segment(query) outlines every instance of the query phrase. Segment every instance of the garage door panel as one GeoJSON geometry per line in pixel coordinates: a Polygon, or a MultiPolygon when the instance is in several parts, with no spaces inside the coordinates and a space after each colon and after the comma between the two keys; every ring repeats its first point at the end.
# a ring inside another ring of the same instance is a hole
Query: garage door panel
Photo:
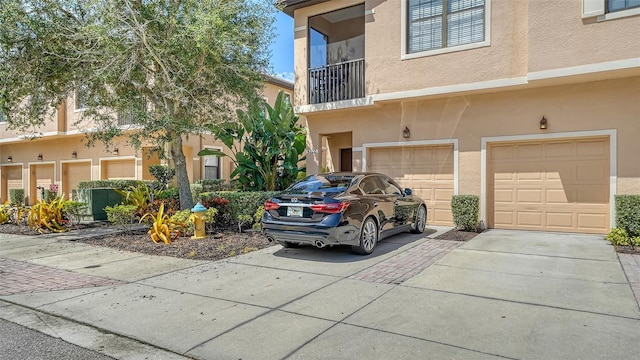
{"type": "Polygon", "coordinates": [[[490,145],[488,155],[489,183],[488,187],[491,202],[493,219],[489,219],[489,225],[494,227],[549,230],[596,233],[606,233],[609,226],[609,138],[590,138],[552,141],[507,145],[508,144],[490,145]],[[542,154],[537,158],[530,155],[542,154]]]}
{"type": "Polygon", "coordinates": [[[451,225],[452,221],[450,207],[450,202],[453,191],[453,149],[452,145],[439,146],[430,146],[372,149],[369,155],[371,160],[368,167],[369,171],[384,173],[393,178],[403,187],[412,189],[415,195],[424,200],[428,206],[427,223],[435,225],[451,225]]]}
{"type": "Polygon", "coordinates": [[[104,171],[104,175],[105,179],[135,179],[135,159],[126,159],[124,160],[111,160],[103,162],[102,166],[107,167],[104,171]]]}
{"type": "Polygon", "coordinates": [[[541,211],[517,211],[517,222],[516,226],[524,226],[531,227],[542,228],[544,224],[543,219],[545,214],[541,211]]]}

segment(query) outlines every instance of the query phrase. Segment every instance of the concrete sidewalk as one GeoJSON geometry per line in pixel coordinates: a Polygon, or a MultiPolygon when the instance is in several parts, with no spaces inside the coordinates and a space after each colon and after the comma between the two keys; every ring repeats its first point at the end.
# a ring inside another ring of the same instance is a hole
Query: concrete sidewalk
{"type": "Polygon", "coordinates": [[[629,280],[640,278],[637,256],[625,261],[625,272],[612,247],[600,236],[516,231],[490,230],[465,243],[431,240],[447,228],[437,228],[422,236],[405,234],[382,241],[371,257],[353,256],[348,249],[284,248],[276,246],[217,262],[187,260],[129,253],[52,238],[5,236],[0,237],[0,270],[4,279],[13,275],[13,280],[0,283],[0,317],[60,337],[69,342],[121,359],[383,359],[394,358],[413,359],[446,358],[475,359],[507,358],[516,359],[637,359],[640,352],[640,311],[629,280]]]}

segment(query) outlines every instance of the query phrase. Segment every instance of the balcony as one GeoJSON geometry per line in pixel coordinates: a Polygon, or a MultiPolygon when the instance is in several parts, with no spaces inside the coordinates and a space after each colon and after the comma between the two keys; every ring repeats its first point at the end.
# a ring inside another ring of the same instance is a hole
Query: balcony
{"type": "Polygon", "coordinates": [[[308,37],[309,41],[308,55],[308,104],[315,104],[364,98],[365,70],[364,62],[365,54],[365,10],[364,3],[334,11],[309,17],[308,37]]]}
{"type": "Polygon", "coordinates": [[[309,92],[308,96],[310,104],[315,104],[335,101],[355,99],[364,97],[364,59],[358,59],[309,69],[308,77],[309,81],[309,92]]]}

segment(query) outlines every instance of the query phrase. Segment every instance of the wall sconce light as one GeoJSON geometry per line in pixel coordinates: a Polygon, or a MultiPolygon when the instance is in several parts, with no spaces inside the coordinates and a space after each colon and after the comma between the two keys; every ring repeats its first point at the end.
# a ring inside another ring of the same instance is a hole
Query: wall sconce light
{"type": "Polygon", "coordinates": [[[406,126],[402,132],[403,139],[404,138],[410,138],[410,129],[407,127],[406,126]]]}
{"type": "Polygon", "coordinates": [[[12,156],[8,156],[7,158],[7,162],[12,162],[13,159],[12,156]]]}
{"type": "Polygon", "coordinates": [[[539,128],[543,130],[547,129],[547,119],[543,116],[539,123],[539,128]]]}
{"type": "Polygon", "coordinates": [[[43,155],[42,154],[38,154],[37,159],[38,160],[40,161],[43,160],[43,155]]]}
{"type": "Polygon", "coordinates": [[[76,159],[77,157],[77,151],[72,151],[71,156],[72,159],[76,159]]]}
{"type": "Polygon", "coordinates": [[[118,148],[114,148],[112,152],[113,155],[117,156],[119,155],[119,151],[118,148]]]}

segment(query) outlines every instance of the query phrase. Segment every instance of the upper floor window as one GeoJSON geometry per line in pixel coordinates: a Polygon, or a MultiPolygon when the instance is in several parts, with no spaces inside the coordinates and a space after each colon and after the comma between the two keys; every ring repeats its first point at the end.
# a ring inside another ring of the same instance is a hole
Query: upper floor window
{"type": "Polygon", "coordinates": [[[457,46],[485,41],[485,0],[408,0],[407,41],[407,52],[412,53],[457,46]]]}
{"type": "Polygon", "coordinates": [[[640,0],[606,0],[607,12],[612,12],[624,10],[633,8],[640,7],[640,0]]]}
{"type": "Polygon", "coordinates": [[[7,118],[4,112],[0,110],[0,123],[2,123],[7,122],[7,118]]]}
{"type": "Polygon", "coordinates": [[[81,84],[76,88],[74,98],[74,110],[79,111],[86,109],[88,106],[90,94],[89,93],[88,87],[85,85],[81,84]]]}

